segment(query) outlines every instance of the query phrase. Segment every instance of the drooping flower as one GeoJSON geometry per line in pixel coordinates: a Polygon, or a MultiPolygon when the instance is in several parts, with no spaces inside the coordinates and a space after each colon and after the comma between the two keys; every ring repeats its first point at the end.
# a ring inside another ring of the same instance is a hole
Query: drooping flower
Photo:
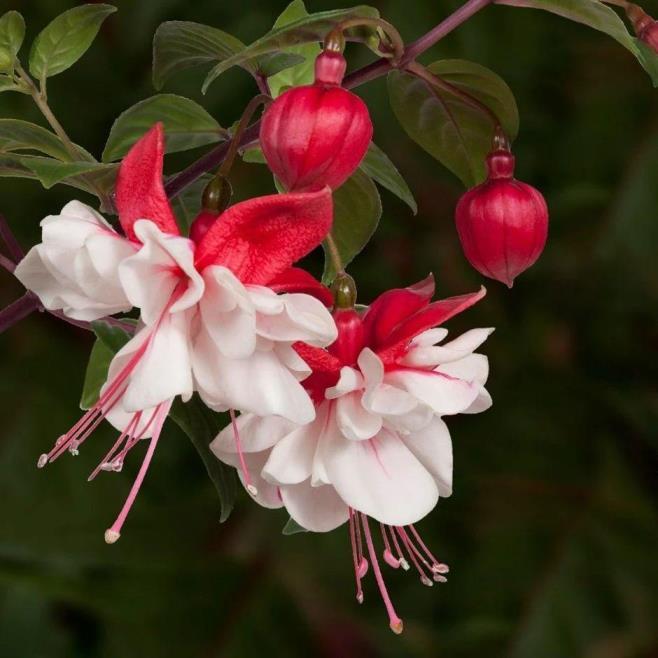
{"type": "Polygon", "coordinates": [[[292,88],[279,96],[266,110],[261,124],[260,143],[268,165],[287,190],[302,191],[320,190],[327,185],[335,189],[344,183],[360,164],[372,138],[373,129],[367,106],[358,96],[340,86],[345,72],[346,61],[340,52],[326,50],[316,59],[314,84],[292,88]]]}
{"type": "Polygon", "coordinates": [[[484,386],[488,373],[487,357],[473,352],[493,330],[474,329],[445,344],[446,329],[436,327],[480,300],[485,291],[429,303],[435,289],[432,277],[410,288],[392,290],[379,297],[362,315],[352,308],[333,311],[340,335],[327,350],[301,344],[295,347],[314,372],[303,382],[318,407],[315,422],[301,427],[281,418],[243,414],[210,445],[217,457],[230,465],[246,464],[258,486],[257,502],[269,508],[285,507],[295,521],[308,530],[325,533],[348,521],[359,603],[363,600],[361,581],[370,563],[388,612],[391,629],[400,633],[402,625],[386,589],[373,541],[369,518],[380,524],[384,560],[393,568],[414,566],[425,585],[443,581],[448,568],[433,556],[413,526],[433,509],[439,498],[452,494],[452,445],[443,417],[461,413],[478,413],[490,407],[491,400],[484,386]],[[232,439],[234,431],[240,435],[239,451],[232,439]]]}
{"type": "Polygon", "coordinates": [[[511,287],[515,278],[535,263],[544,249],[548,231],[548,210],[542,194],[535,188],[513,178],[515,161],[514,157],[508,150],[498,149],[489,154],[487,160],[489,175],[487,181],[465,193],[460,199],[456,209],[456,221],[459,237],[466,257],[474,268],[483,275],[499,281],[511,287]]]}
{"type": "Polygon", "coordinates": [[[122,163],[117,180],[116,202],[125,238],[118,234],[96,212],[77,202],[67,205],[61,216],[44,220],[44,242],[33,248],[16,270],[16,276],[51,309],[62,309],[68,316],[89,320],[137,306],[141,320],[133,338],[115,355],[98,402],[38,462],[42,467],[68,450],[74,454],[105,417],[122,433],[93,476],[100,470],[120,470],[127,453],[143,438],[151,440],[144,462],[120,516],[106,533],[107,542],[115,541],[148,467],[169,409],[176,395],[187,401],[196,389],[207,404],[217,410],[240,409],[263,415],[276,414],[302,424],[313,419],[316,411],[300,380],[310,371],[291,345],[300,340],[319,346],[330,344],[336,337],[335,324],[324,304],[309,293],[326,298],[327,291],[313,277],[291,265],[318,245],[332,225],[332,202],[329,187],[317,192],[260,197],[234,205],[210,223],[203,217],[206,227],[197,243],[181,235],[163,186],[164,133],[159,123],[134,146],[122,163]]]}

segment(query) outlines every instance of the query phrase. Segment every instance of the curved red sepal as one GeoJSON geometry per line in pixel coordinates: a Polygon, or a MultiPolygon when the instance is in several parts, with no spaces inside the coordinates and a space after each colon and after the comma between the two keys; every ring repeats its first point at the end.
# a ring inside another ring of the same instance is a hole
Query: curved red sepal
{"type": "Polygon", "coordinates": [[[291,267],[278,275],[268,283],[268,287],[278,293],[305,293],[310,295],[322,302],[325,306],[330,307],[333,305],[333,296],[330,290],[316,279],[311,274],[300,268],[291,267]]]}
{"type": "Polygon", "coordinates": [[[314,347],[301,342],[296,342],[293,346],[299,355],[307,364],[312,369],[312,373],[303,381],[303,386],[309,393],[311,397],[316,404],[320,404],[324,399],[324,393],[327,388],[335,385],[339,378],[342,365],[341,361],[335,356],[329,353],[326,349],[314,347]]]}
{"type": "Polygon", "coordinates": [[[478,292],[453,297],[438,301],[417,312],[398,325],[388,337],[378,354],[385,363],[389,363],[397,357],[399,352],[405,349],[408,344],[414,337],[427,330],[439,326],[451,318],[472,306],[486,295],[486,289],[482,286],[478,292]]]}
{"type": "Polygon", "coordinates": [[[364,326],[367,343],[375,350],[386,343],[389,336],[401,322],[427,305],[435,291],[434,277],[431,273],[427,278],[409,287],[389,290],[378,297],[368,308],[363,317],[364,326]]]}
{"type": "Polygon", "coordinates": [[[198,245],[196,252],[196,266],[200,271],[214,263],[227,267],[244,283],[266,285],[319,245],[331,228],[333,216],[333,205],[330,188],[326,187],[319,192],[271,195],[252,199],[232,206],[220,216],[198,245]]]}
{"type": "Polygon", "coordinates": [[[163,164],[165,145],[163,123],[157,123],[132,147],[121,163],[118,175],[116,189],[116,204],[121,225],[126,235],[130,240],[137,241],[133,228],[134,223],[140,219],[150,219],[164,232],[176,235],[180,234],[176,220],[164,189],[163,180],[163,164]]]}

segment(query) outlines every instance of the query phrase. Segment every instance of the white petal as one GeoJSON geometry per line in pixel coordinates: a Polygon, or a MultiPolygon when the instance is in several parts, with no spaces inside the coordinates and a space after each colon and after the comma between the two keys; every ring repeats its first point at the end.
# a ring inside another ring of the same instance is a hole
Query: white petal
{"type": "MultiPolygon", "coordinates": [[[[236,422],[243,453],[261,452],[266,451],[288,434],[295,428],[294,424],[282,418],[275,416],[260,417],[250,413],[238,415],[236,422]]],[[[237,450],[233,426],[229,423],[210,444],[210,448],[217,456],[230,454],[236,455],[235,462],[228,462],[237,466],[237,450]]]]}
{"type": "Polygon", "coordinates": [[[298,484],[308,479],[312,472],[313,461],[318,441],[320,429],[315,422],[297,428],[278,441],[271,451],[262,473],[263,477],[274,484],[298,484]]]}
{"type": "Polygon", "coordinates": [[[494,330],[490,328],[484,329],[474,329],[466,332],[452,341],[442,346],[424,346],[416,347],[412,346],[403,359],[403,363],[410,366],[433,366],[458,360],[467,356],[480,346],[494,330]]]}
{"type": "Polygon", "coordinates": [[[470,406],[462,412],[466,414],[473,414],[480,413],[487,410],[492,406],[493,402],[491,397],[487,390],[482,386],[480,386],[478,396],[470,406]]]}
{"type": "Polygon", "coordinates": [[[383,381],[384,373],[384,365],[380,358],[369,348],[364,348],[359,355],[357,362],[365,381],[366,388],[370,388],[378,385],[383,381]]]}
{"type": "Polygon", "coordinates": [[[478,395],[479,387],[476,383],[470,383],[441,373],[430,371],[395,370],[387,374],[387,381],[405,389],[419,401],[427,405],[438,415],[450,415],[462,412],[469,407],[478,395]]]}
{"type": "Polygon", "coordinates": [[[489,364],[488,359],[485,355],[479,354],[469,354],[468,356],[452,362],[443,364],[434,370],[441,372],[453,377],[469,381],[474,381],[484,385],[487,380],[489,372],[489,364]]]}
{"type": "Polygon", "coordinates": [[[301,526],[312,532],[328,532],[338,527],[347,521],[349,517],[348,507],[340,498],[333,487],[327,486],[311,487],[309,480],[301,484],[282,486],[280,490],[284,505],[292,518],[301,526]]]}
{"type": "Polygon", "coordinates": [[[384,429],[374,438],[367,441],[351,441],[346,439],[330,442],[323,446],[323,457],[327,473],[339,496],[351,507],[366,514],[383,523],[391,525],[405,525],[416,522],[425,516],[435,505],[438,499],[438,490],[433,477],[404,444],[398,435],[384,429]]]}
{"type": "Polygon", "coordinates": [[[156,328],[144,327],[118,354],[135,351],[135,347],[147,342],[148,346],[130,376],[128,387],[122,399],[122,405],[125,411],[131,412],[149,408],[180,394],[185,399],[189,399],[193,390],[189,344],[189,317],[184,312],[166,315],[156,328]]]}
{"type": "Polygon", "coordinates": [[[439,326],[438,328],[429,329],[416,336],[412,341],[412,345],[417,346],[429,346],[434,345],[442,341],[448,334],[448,330],[439,326]]]}
{"type": "Polygon", "coordinates": [[[249,296],[251,302],[254,306],[258,313],[268,315],[277,315],[285,311],[283,295],[279,295],[269,288],[262,286],[246,285],[245,288],[249,296]]]}
{"type": "Polygon", "coordinates": [[[337,331],[335,323],[330,313],[322,303],[309,295],[300,293],[279,295],[284,305],[284,310],[277,314],[257,313],[257,330],[260,335],[272,340],[290,342],[303,341],[313,345],[322,347],[334,342],[337,336],[337,331]]]}
{"type": "Polygon", "coordinates": [[[161,232],[157,226],[148,220],[140,220],[134,224],[135,234],[144,243],[138,253],[122,262],[119,271],[120,280],[128,298],[134,306],[140,308],[143,321],[148,325],[155,324],[171,302],[174,291],[178,288],[180,294],[168,310],[173,313],[190,308],[200,300],[204,291],[204,281],[194,266],[194,243],[186,238],[171,235],[161,232]],[[184,286],[181,294],[179,284],[184,286]]]}
{"type": "Polygon", "coordinates": [[[223,267],[211,266],[204,270],[205,293],[200,303],[201,316],[206,330],[215,343],[219,351],[227,357],[240,358],[249,357],[256,348],[256,312],[244,287],[230,271],[223,267]]]}
{"type": "Polygon", "coordinates": [[[417,400],[407,392],[397,387],[391,385],[387,383],[383,383],[371,389],[367,390],[363,397],[363,405],[372,413],[387,415],[402,415],[407,414],[412,411],[418,404],[417,400]]]}
{"type": "Polygon", "coordinates": [[[305,379],[312,373],[311,369],[290,344],[282,343],[273,343],[272,348],[281,362],[292,372],[299,382],[305,379]]]}
{"type": "Polygon", "coordinates": [[[364,408],[361,401],[362,393],[358,392],[353,392],[339,398],[336,403],[336,419],[341,432],[349,439],[356,441],[370,439],[378,433],[382,426],[382,419],[380,414],[373,414],[364,408]]]}
{"type": "Polygon", "coordinates": [[[363,387],[364,383],[363,377],[360,372],[348,366],[343,366],[341,369],[339,379],[335,386],[327,388],[325,392],[326,399],[334,399],[356,390],[359,390],[363,387]]]}
{"type": "Polygon", "coordinates": [[[451,438],[446,424],[439,418],[435,417],[429,425],[422,430],[401,437],[404,443],[436,480],[440,497],[449,497],[452,493],[453,455],[451,438]]]}

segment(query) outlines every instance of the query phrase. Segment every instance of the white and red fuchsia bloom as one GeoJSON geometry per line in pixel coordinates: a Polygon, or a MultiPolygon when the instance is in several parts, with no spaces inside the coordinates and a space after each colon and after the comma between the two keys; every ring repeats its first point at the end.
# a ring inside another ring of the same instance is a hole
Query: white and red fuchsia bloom
{"type": "Polygon", "coordinates": [[[443,581],[448,567],[435,559],[413,526],[433,509],[439,498],[452,494],[452,449],[450,435],[442,417],[462,413],[478,413],[490,407],[491,399],[484,387],[488,374],[487,357],[472,352],[491,334],[492,329],[472,329],[448,343],[440,344],[448,332],[438,326],[483,298],[485,291],[429,303],[435,289],[432,277],[410,288],[392,290],[379,297],[362,315],[352,308],[334,312],[340,336],[327,350],[304,345],[295,347],[314,372],[303,382],[318,407],[315,422],[301,427],[279,417],[242,414],[234,424],[241,438],[237,451],[231,426],[222,431],[210,446],[219,459],[234,466],[245,462],[258,486],[257,501],[268,508],[285,507],[295,521],[308,530],[325,533],[349,521],[358,601],[364,600],[360,581],[371,564],[394,631],[400,632],[403,626],[389,598],[378,562],[368,517],[380,524],[384,560],[394,568],[414,566],[425,585],[443,581]]]}
{"type": "Polygon", "coordinates": [[[181,235],[163,186],[164,133],[158,124],[133,147],[121,165],[117,182],[116,203],[125,238],[117,232],[94,210],[76,201],[67,205],[60,215],[43,220],[43,242],[32,249],[16,269],[16,277],[39,296],[46,309],[61,309],[71,318],[92,320],[137,306],[141,319],[134,337],[115,355],[98,402],[39,461],[40,468],[68,451],[74,454],[105,417],[122,433],[97,470],[120,470],[127,452],[142,439],[151,439],[146,456],[122,512],[106,534],[106,540],[114,543],[145,475],[172,402],[177,395],[186,401],[196,389],[207,404],[216,410],[239,409],[263,415],[276,414],[299,424],[313,421],[316,409],[299,380],[311,372],[292,346],[297,340],[324,347],[337,337],[335,323],[323,303],[306,292],[327,296],[328,291],[303,271],[291,265],[318,245],[332,226],[332,200],[329,188],[313,193],[266,196],[234,205],[210,223],[207,213],[200,215],[194,241],[181,235]]]}

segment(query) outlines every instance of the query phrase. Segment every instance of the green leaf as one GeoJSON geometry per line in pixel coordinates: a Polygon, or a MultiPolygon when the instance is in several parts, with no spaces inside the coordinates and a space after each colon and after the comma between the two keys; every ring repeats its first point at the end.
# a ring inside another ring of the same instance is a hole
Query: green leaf
{"type": "Polygon", "coordinates": [[[440,77],[449,87],[434,85],[409,73],[393,70],[388,77],[389,96],[394,113],[407,134],[423,148],[459,177],[466,186],[470,187],[483,181],[486,177],[485,156],[490,151],[494,132],[494,122],[486,112],[464,99],[461,92],[465,92],[490,109],[500,122],[510,139],[514,139],[518,132],[518,111],[514,97],[510,89],[500,77],[482,66],[462,60],[441,60],[427,67],[430,72],[440,77]]]}
{"type": "MultiPolygon", "coordinates": [[[[132,337],[132,333],[125,328],[114,325],[102,320],[91,322],[92,328],[98,339],[102,341],[104,345],[114,353],[118,353],[132,337]]],[[[130,319],[122,321],[128,324],[136,325],[136,321],[130,319]]]]}
{"type": "Polygon", "coordinates": [[[211,480],[216,488],[219,497],[221,509],[220,516],[220,522],[224,522],[229,516],[234,505],[237,489],[235,470],[221,462],[210,450],[209,444],[226,423],[226,416],[214,412],[207,408],[196,394],[188,403],[183,404],[179,397],[175,401],[170,412],[170,417],[174,420],[190,439],[200,456],[211,480]]]}
{"type": "Polygon", "coordinates": [[[107,165],[91,162],[63,162],[51,158],[39,157],[25,157],[20,159],[22,164],[34,173],[45,189],[49,189],[55,185],[64,181],[70,178],[78,178],[83,174],[100,172],[104,172],[108,173],[117,171],[117,165],[107,165]]]}
{"type": "MultiPolygon", "coordinates": [[[[382,208],[379,194],[375,185],[369,177],[358,169],[353,176],[334,193],[334,219],[331,234],[338,249],[343,265],[346,266],[365,246],[376,229],[382,212],[382,208]]],[[[325,265],[322,282],[329,283],[335,278],[336,272],[325,246],[325,265]]]]}
{"type": "Polygon", "coordinates": [[[9,11],[0,17],[0,72],[12,73],[15,66],[16,57],[22,45],[25,35],[25,23],[21,14],[16,11],[9,11]]]}
{"type": "Polygon", "coordinates": [[[69,10],[61,14],[50,23],[36,38],[32,46],[29,59],[29,65],[31,74],[40,80],[57,75],[66,70],[82,57],[94,41],[103,22],[108,16],[116,11],[116,7],[105,4],[86,4],[69,10]]]}
{"type": "MultiPolygon", "coordinates": [[[[321,48],[317,42],[311,43],[287,49],[283,52],[299,57],[299,62],[294,66],[283,70],[275,75],[271,74],[268,77],[268,82],[272,96],[276,98],[281,92],[283,88],[309,84],[313,83],[315,59],[321,52],[321,48]]],[[[293,0],[280,15],[274,25],[272,29],[280,29],[298,20],[304,19],[309,15],[304,4],[303,0],[293,0]]],[[[262,72],[262,62],[260,68],[262,72]]]]}
{"type": "MultiPolygon", "coordinates": [[[[287,49],[291,47],[322,41],[327,34],[341,22],[350,19],[360,17],[379,17],[379,12],[374,8],[366,6],[359,6],[351,9],[325,11],[305,16],[283,26],[272,30],[256,41],[239,52],[221,61],[211,70],[203,84],[202,91],[206,92],[212,82],[225,71],[234,66],[244,66],[250,61],[269,53],[287,49]]],[[[348,31],[346,36],[367,41],[374,31],[372,29],[363,36],[364,30],[359,31],[359,36],[353,31],[348,31]]]]}
{"type": "Polygon", "coordinates": [[[261,57],[258,61],[258,73],[263,76],[269,79],[289,70],[304,62],[304,57],[297,54],[280,52],[282,53],[272,53],[261,57]]]}
{"type": "Polygon", "coordinates": [[[640,54],[640,62],[650,76],[654,87],[658,87],[658,54],[650,46],[640,39],[634,38],[634,42],[640,54]]]}
{"type": "MultiPolygon", "coordinates": [[[[654,85],[658,87],[658,67],[639,45],[638,40],[631,36],[622,20],[612,8],[607,6],[598,0],[497,0],[497,4],[503,4],[518,7],[542,9],[576,22],[583,24],[606,34],[614,39],[632,53],[651,77],[654,85]]],[[[655,53],[650,53],[655,57],[655,53]]]]}
{"type": "Polygon", "coordinates": [[[309,532],[308,530],[300,525],[291,517],[290,517],[282,530],[282,534],[288,536],[296,534],[309,532]]]}
{"type": "Polygon", "coordinates": [[[80,408],[84,410],[90,409],[99,399],[101,389],[107,379],[110,364],[115,354],[103,341],[97,339],[94,344],[92,349],[86,371],[80,403],[80,408]]]}
{"type": "Polygon", "coordinates": [[[7,91],[14,91],[29,94],[29,90],[23,86],[15,83],[12,77],[5,75],[0,75],[0,93],[7,91]]]}
{"type": "MultiPolygon", "coordinates": [[[[160,90],[168,78],[178,72],[199,66],[224,60],[242,51],[245,46],[240,40],[216,28],[194,22],[178,21],[170,21],[160,25],[155,33],[153,45],[153,83],[156,89],[160,90]]],[[[248,61],[242,65],[254,74],[255,66],[248,61]]]]}
{"type": "Polygon", "coordinates": [[[394,194],[408,205],[415,215],[417,212],[417,204],[413,195],[406,182],[395,166],[384,152],[372,142],[365,156],[360,165],[360,169],[371,178],[394,194]]]}
{"type": "Polygon", "coordinates": [[[0,119],[0,153],[6,154],[17,151],[36,151],[61,160],[70,160],[70,155],[58,137],[53,133],[35,124],[15,119],[0,119]]]}
{"type": "Polygon", "coordinates": [[[121,159],[141,136],[156,123],[160,121],[164,124],[166,136],[166,152],[178,152],[217,142],[226,138],[226,132],[214,118],[201,106],[188,98],[172,94],[160,94],[141,101],[122,113],[116,120],[112,128],[103,153],[103,162],[115,161],[121,159]]]}

